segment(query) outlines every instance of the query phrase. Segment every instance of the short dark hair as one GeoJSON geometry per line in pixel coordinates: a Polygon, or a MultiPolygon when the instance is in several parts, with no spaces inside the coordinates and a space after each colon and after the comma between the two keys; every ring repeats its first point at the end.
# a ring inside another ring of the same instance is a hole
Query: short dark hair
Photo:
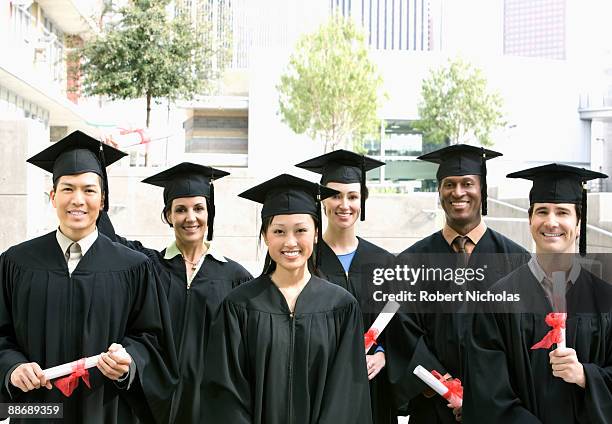
{"type": "MultiPolygon", "coordinates": [[[[582,205],[580,204],[574,204],[577,218],[577,223],[580,222],[582,215],[582,205]]],[[[529,206],[528,211],[528,216],[530,220],[534,211],[533,204],[529,206]]]]}
{"type": "MultiPolygon", "coordinates": [[[[320,276],[320,275],[316,267],[316,248],[317,244],[316,241],[313,245],[313,250],[312,254],[308,259],[307,264],[309,272],[314,275],[320,276]]],[[[266,252],[266,256],[263,269],[262,271],[262,275],[272,273],[276,268],[276,263],[272,259],[269,253],[270,252],[266,252]]],[[[262,222],[259,234],[259,240],[261,243],[261,239],[267,231],[271,224],[273,220],[274,216],[270,216],[262,219],[262,222]]],[[[316,217],[312,215],[309,215],[312,217],[315,227],[318,228],[318,221],[316,217]]],[[[322,234],[318,234],[317,237],[322,237],[322,234]]]]}
{"type": "MultiPolygon", "coordinates": [[[[102,177],[100,175],[96,174],[98,178],[99,186],[100,186],[102,195],[106,194],[105,193],[105,191],[102,177]]],[[[59,181],[62,176],[60,176],[54,181],[53,182],[53,191],[55,192],[57,189],[57,184],[58,186],[59,181]]]]}

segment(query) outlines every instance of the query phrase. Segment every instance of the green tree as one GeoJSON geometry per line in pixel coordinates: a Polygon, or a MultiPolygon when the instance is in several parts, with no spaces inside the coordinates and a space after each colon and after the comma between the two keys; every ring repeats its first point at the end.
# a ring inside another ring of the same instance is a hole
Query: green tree
{"type": "Polygon", "coordinates": [[[330,21],[320,27],[317,32],[303,36],[299,41],[277,88],[280,94],[280,110],[283,121],[296,133],[301,134],[305,133],[314,140],[323,140],[325,144],[325,151],[334,150],[341,147],[359,150],[364,138],[371,134],[378,134],[380,127],[377,111],[381,101],[382,78],[378,73],[375,65],[369,58],[364,35],[352,21],[339,16],[333,16],[330,21]]]}
{"type": "Polygon", "coordinates": [[[210,88],[211,81],[218,77],[225,63],[221,58],[227,57],[211,42],[210,25],[204,22],[191,20],[187,17],[180,14],[172,19],[168,14],[169,0],[134,0],[118,11],[118,19],[97,37],[86,43],[82,49],[78,52],[81,56],[82,88],[87,95],[106,95],[112,100],[146,98],[146,127],[150,124],[151,100],[165,98],[171,101],[179,99],[190,99],[210,88]]]}
{"type": "Polygon", "coordinates": [[[413,125],[415,129],[423,133],[425,139],[435,144],[447,144],[468,143],[476,141],[485,146],[492,145],[491,135],[493,130],[505,124],[502,108],[502,99],[500,94],[488,91],[486,78],[482,74],[481,70],[460,59],[450,60],[447,65],[431,71],[430,76],[423,81],[421,94],[422,98],[418,106],[420,120],[413,125]]]}

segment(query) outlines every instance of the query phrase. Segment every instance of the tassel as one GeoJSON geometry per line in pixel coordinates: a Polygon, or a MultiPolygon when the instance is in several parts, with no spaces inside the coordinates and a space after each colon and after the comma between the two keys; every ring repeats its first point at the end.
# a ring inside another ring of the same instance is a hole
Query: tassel
{"type": "Polygon", "coordinates": [[[210,185],[209,207],[208,216],[208,227],[207,240],[212,242],[213,235],[215,212],[214,188],[213,178],[211,174],[210,185]]]}
{"type": "Polygon", "coordinates": [[[110,201],[109,203],[108,177],[106,170],[106,165],[104,152],[103,148],[103,144],[100,140],[99,147],[99,153],[98,155],[101,166],[103,183],[103,187],[105,199],[103,210],[108,213],[110,201]]]}
{"type": "Polygon", "coordinates": [[[481,147],[482,152],[481,165],[481,196],[482,216],[486,216],[488,212],[487,197],[488,199],[487,186],[487,174],[486,159],[486,155],[485,151],[483,147],[481,147]]]}
{"type": "Polygon", "coordinates": [[[318,270],[320,262],[321,252],[321,244],[320,239],[321,241],[323,236],[322,227],[322,223],[321,200],[321,192],[320,190],[321,186],[317,185],[316,205],[317,211],[317,236],[315,266],[315,272],[318,270]]]}
{"type": "Polygon", "coordinates": [[[583,258],[586,254],[587,248],[587,193],[586,185],[587,184],[583,183],[582,196],[582,212],[580,228],[579,249],[579,253],[583,258]]]}
{"type": "Polygon", "coordinates": [[[361,221],[365,221],[365,204],[366,200],[365,196],[366,186],[366,179],[365,160],[365,156],[362,155],[361,172],[361,215],[360,219],[361,221]]]}

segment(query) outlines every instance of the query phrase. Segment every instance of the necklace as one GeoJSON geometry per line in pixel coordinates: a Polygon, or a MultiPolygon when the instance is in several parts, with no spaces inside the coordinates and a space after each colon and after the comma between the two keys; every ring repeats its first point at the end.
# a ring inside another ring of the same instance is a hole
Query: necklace
{"type": "Polygon", "coordinates": [[[197,261],[193,262],[189,260],[184,257],[183,258],[184,262],[185,262],[191,265],[192,269],[192,271],[195,271],[197,267],[197,266],[204,255],[202,255],[197,261]]]}

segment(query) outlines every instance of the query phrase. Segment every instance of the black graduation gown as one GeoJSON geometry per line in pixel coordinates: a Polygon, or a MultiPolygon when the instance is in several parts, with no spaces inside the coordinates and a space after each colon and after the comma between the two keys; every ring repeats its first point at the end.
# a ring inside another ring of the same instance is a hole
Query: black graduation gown
{"type": "MultiPolygon", "coordinates": [[[[465,332],[470,328],[471,313],[450,313],[433,310],[428,312],[418,313],[399,313],[392,319],[386,332],[387,370],[397,406],[405,413],[410,414],[410,423],[456,423],[452,410],[446,406],[447,402],[438,395],[428,398],[421,394],[428,387],[412,373],[418,364],[429,370],[436,370],[443,375],[448,372],[455,378],[463,379],[466,357],[464,341],[471,336],[465,332]]],[[[505,261],[496,260],[496,266],[489,268],[482,288],[485,289],[518,266],[530,259],[527,251],[519,245],[488,227],[483,236],[476,245],[469,258],[468,267],[481,267],[499,253],[510,254],[505,261]]],[[[438,231],[407,249],[398,256],[397,263],[402,264],[417,260],[416,265],[440,266],[440,262],[454,268],[457,264],[457,255],[443,237],[442,231],[438,231]],[[431,256],[432,263],[426,263],[431,256]]],[[[452,283],[446,283],[453,287],[449,290],[454,290],[456,285],[452,283]]]]}
{"type": "Polygon", "coordinates": [[[524,265],[495,285],[492,289],[520,294],[529,307],[521,310],[542,311],[537,313],[524,312],[475,315],[474,334],[469,350],[470,366],[466,375],[469,394],[464,400],[463,415],[465,422],[481,422],[484,417],[487,422],[524,424],[529,423],[561,424],[568,423],[612,423],[612,286],[582,268],[577,280],[566,294],[568,313],[566,324],[567,346],[575,349],[579,361],[583,364],[586,380],[586,389],[553,376],[548,353],[555,348],[530,350],[531,346],[540,341],[550,329],[543,318],[553,310],[539,282],[535,279],[528,266],[524,265]]]}
{"type": "MultiPolygon", "coordinates": [[[[364,239],[358,237],[358,245],[347,274],[337,256],[329,246],[323,240],[321,246],[321,255],[319,269],[325,279],[346,289],[360,302],[363,311],[362,315],[365,329],[369,328],[376,318],[377,314],[367,300],[371,299],[370,289],[374,286],[365,277],[371,276],[370,270],[374,268],[390,267],[394,262],[395,256],[383,249],[364,239]]],[[[392,401],[387,375],[386,366],[370,383],[370,395],[372,403],[373,424],[397,424],[397,413],[392,401]]],[[[383,344],[381,336],[378,343],[383,344]]],[[[371,353],[375,350],[373,346],[371,353]]]]}
{"type": "Polygon", "coordinates": [[[222,301],[231,290],[241,284],[252,279],[251,274],[235,261],[228,259],[225,263],[208,254],[188,289],[187,278],[184,262],[179,254],[170,260],[164,259],[166,250],[158,251],[146,248],[139,241],[129,241],[119,236],[115,236],[119,242],[131,248],[145,253],[152,261],[168,300],[172,327],[180,372],[180,379],[173,397],[170,422],[183,424],[204,422],[201,401],[204,370],[206,366],[205,355],[209,340],[210,326],[219,309],[222,301]]]}
{"type": "Polygon", "coordinates": [[[313,276],[299,295],[292,315],[281,292],[266,274],[233,290],[224,301],[219,315],[214,324],[207,359],[212,365],[205,369],[207,388],[205,413],[210,423],[256,424],[370,424],[371,416],[367,375],[363,350],[363,328],[358,303],[349,293],[337,286],[313,276]]]}
{"type": "MultiPolygon", "coordinates": [[[[54,232],[10,248],[0,258],[0,379],[3,402],[52,402],[63,403],[64,423],[124,423],[136,421],[134,410],[143,422],[162,422],[169,413],[170,398],[176,381],[177,367],[174,352],[168,311],[161,287],[154,274],[150,261],[143,255],[111,241],[101,233],[80,261],[71,276],[54,232]],[[18,363],[37,362],[43,369],[105,352],[112,342],[121,343],[131,356],[136,366],[137,373],[129,390],[120,390],[114,382],[106,378],[95,368],[90,369],[91,390],[81,382],[76,390],[66,399],[56,387],[49,391],[43,388],[24,393],[12,386],[8,394],[4,384],[8,371],[18,363]]],[[[18,419],[11,419],[11,423],[22,422],[18,419]]]]}

